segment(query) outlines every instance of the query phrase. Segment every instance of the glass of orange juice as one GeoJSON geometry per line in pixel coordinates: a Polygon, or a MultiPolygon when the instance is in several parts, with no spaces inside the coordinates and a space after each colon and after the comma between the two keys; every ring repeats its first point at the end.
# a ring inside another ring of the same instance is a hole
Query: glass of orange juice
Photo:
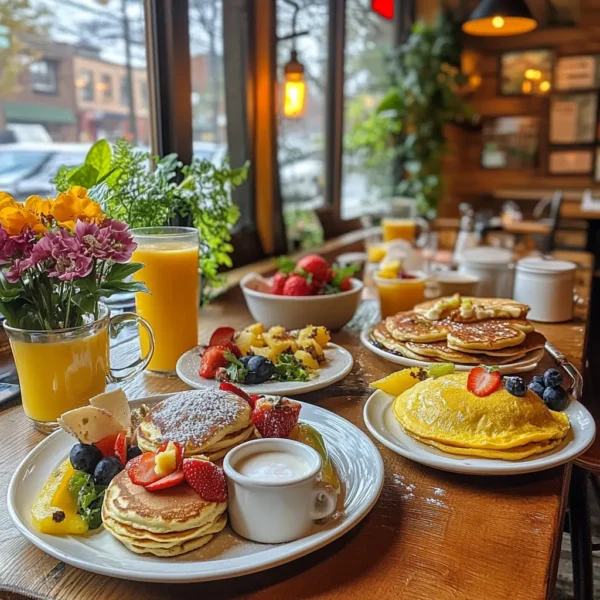
{"type": "Polygon", "coordinates": [[[382,277],[376,274],[374,280],[377,288],[380,301],[380,309],[382,318],[395,315],[396,313],[411,310],[417,304],[424,301],[424,294],[425,290],[426,276],[422,273],[414,272],[416,273],[407,273],[404,278],[394,278],[382,277]]]}
{"type": "MultiPolygon", "coordinates": [[[[150,323],[155,337],[155,350],[148,367],[151,371],[168,374],[174,373],[177,362],[181,355],[198,345],[199,276],[198,269],[199,252],[198,229],[185,227],[147,227],[132,230],[137,247],[133,254],[132,261],[145,264],[143,268],[134,274],[134,279],[144,282],[150,293],[136,293],[136,312],[150,323]]],[[[144,332],[140,331],[142,350],[147,348],[149,341],[144,332]]]]}
{"type": "Polygon", "coordinates": [[[384,242],[389,242],[394,240],[401,239],[413,244],[417,239],[417,230],[419,230],[419,245],[423,243],[421,240],[429,231],[429,225],[427,221],[421,218],[407,219],[394,218],[390,217],[386,217],[381,220],[382,228],[382,233],[384,242]]]}
{"type": "Polygon", "coordinates": [[[98,319],[77,327],[47,331],[24,330],[12,327],[5,322],[4,327],[8,335],[19,379],[23,408],[27,416],[33,421],[34,427],[43,433],[49,433],[57,428],[57,418],[65,412],[88,404],[89,399],[105,390],[107,382],[122,382],[134,376],[147,366],[154,348],[152,331],[147,323],[134,313],[123,313],[110,317],[106,306],[100,305],[98,319]],[[127,322],[138,325],[144,331],[149,342],[146,351],[131,364],[123,368],[111,368],[109,356],[109,339],[115,337],[127,322]]]}

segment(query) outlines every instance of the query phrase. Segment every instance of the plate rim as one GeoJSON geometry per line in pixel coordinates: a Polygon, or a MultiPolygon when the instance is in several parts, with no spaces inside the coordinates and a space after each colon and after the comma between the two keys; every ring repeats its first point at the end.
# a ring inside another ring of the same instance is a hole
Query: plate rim
{"type": "Polygon", "coordinates": [[[472,465],[464,461],[493,460],[466,456],[462,458],[456,455],[450,455],[446,453],[441,457],[429,450],[426,445],[414,440],[416,444],[423,447],[426,456],[432,456],[431,460],[421,460],[420,456],[394,443],[378,429],[369,416],[369,412],[382,397],[386,397],[389,403],[393,402],[394,397],[381,390],[374,390],[365,403],[363,410],[363,420],[370,433],[381,443],[389,449],[403,457],[428,467],[443,471],[478,476],[499,476],[523,474],[547,470],[572,461],[578,456],[586,452],[593,443],[596,436],[596,428],[595,421],[586,407],[579,400],[573,399],[570,405],[584,412],[592,423],[591,436],[586,442],[583,448],[574,455],[551,460],[553,456],[557,457],[561,456],[561,450],[547,456],[540,456],[536,460],[548,459],[547,462],[495,460],[499,468],[472,465]]]}
{"type": "MultiPolygon", "coordinates": [[[[435,362],[422,361],[397,355],[377,347],[370,341],[369,334],[374,325],[370,325],[362,329],[360,336],[360,341],[368,350],[391,363],[407,367],[418,366],[426,367],[435,362]]],[[[534,370],[543,358],[545,352],[545,348],[540,348],[527,360],[522,360],[512,363],[497,365],[498,369],[501,373],[508,374],[526,372],[534,370]]],[[[474,364],[468,365],[454,363],[456,371],[467,372],[477,365],[474,364]]]]}
{"type": "MultiPolygon", "coordinates": [[[[282,384],[289,383],[290,387],[284,389],[276,392],[260,387],[266,384],[258,384],[249,389],[249,386],[243,385],[238,386],[245,391],[251,393],[265,394],[267,395],[271,393],[283,396],[296,396],[316,391],[331,386],[345,378],[352,371],[354,364],[354,357],[348,350],[341,345],[329,342],[325,350],[334,350],[344,357],[348,364],[339,373],[327,380],[327,383],[323,383],[324,380],[320,381],[318,377],[308,382],[278,382],[282,384]],[[294,387],[294,383],[297,386],[303,385],[303,387],[294,387]]],[[[202,345],[198,345],[184,353],[178,360],[176,366],[176,372],[178,377],[186,384],[195,389],[206,387],[212,388],[217,386],[211,383],[200,384],[183,374],[181,365],[185,357],[190,353],[194,351],[202,345]]],[[[208,383],[216,380],[207,380],[208,383]]]]}
{"type": "MultiPolygon", "coordinates": [[[[316,411],[324,411],[345,422],[356,430],[373,451],[375,486],[371,488],[367,502],[360,510],[331,529],[322,532],[324,535],[312,543],[305,543],[295,550],[276,554],[268,560],[254,564],[216,568],[208,572],[194,575],[194,562],[186,563],[191,566],[189,571],[167,575],[164,569],[160,569],[155,575],[151,572],[131,570],[124,572],[122,568],[106,567],[100,562],[89,563],[57,548],[30,529],[20,518],[13,504],[15,498],[18,481],[22,479],[21,474],[44,448],[60,435],[69,435],[60,429],[42,440],[29,451],[13,472],[7,491],[7,508],[13,524],[26,539],[40,550],[65,563],[88,572],[125,580],[161,583],[191,583],[220,580],[238,577],[267,570],[293,561],[328,545],[343,536],[360,523],[372,510],[379,499],[383,488],[385,477],[384,463],[380,452],[369,436],[348,420],[322,407],[302,402],[316,411]]],[[[133,406],[149,401],[158,402],[172,396],[175,392],[141,397],[128,401],[133,406]]],[[[157,564],[166,565],[168,570],[169,561],[154,556],[151,560],[157,564]]],[[[297,541],[272,546],[273,549],[282,548],[297,541]]],[[[237,561],[239,557],[230,560],[237,561]]]]}

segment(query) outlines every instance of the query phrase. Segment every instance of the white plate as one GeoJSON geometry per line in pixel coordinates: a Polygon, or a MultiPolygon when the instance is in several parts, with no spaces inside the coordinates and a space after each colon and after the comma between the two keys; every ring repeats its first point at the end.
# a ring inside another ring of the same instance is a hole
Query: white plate
{"type": "MultiPolygon", "coordinates": [[[[346,349],[330,342],[324,350],[326,361],[325,366],[320,369],[316,377],[306,382],[284,382],[272,381],[254,385],[236,385],[250,394],[263,394],[293,396],[319,390],[340,381],[353,369],[353,357],[346,349]]],[[[201,346],[184,353],[177,362],[176,369],[178,376],[187,384],[196,389],[204,387],[218,388],[220,384],[218,380],[201,378],[199,374],[201,346]]]]}
{"type": "Polygon", "coordinates": [[[534,472],[551,468],[570,461],[586,451],[594,441],[595,433],[594,419],[585,407],[578,401],[572,400],[565,411],[571,423],[571,428],[565,440],[560,446],[544,455],[532,457],[518,461],[509,461],[458,456],[449,454],[417,441],[407,434],[397,421],[392,408],[394,397],[378,390],[370,396],[364,408],[363,415],[366,426],[376,439],[395,452],[418,463],[446,471],[479,475],[507,475],[534,472]]]}
{"type": "MultiPolygon", "coordinates": [[[[393,363],[408,367],[426,367],[436,362],[423,361],[404,357],[378,347],[372,342],[369,336],[372,327],[368,327],[363,330],[360,337],[362,344],[375,354],[393,363]]],[[[544,356],[544,349],[540,349],[531,353],[530,357],[524,358],[513,363],[509,363],[500,365],[496,365],[501,373],[510,374],[530,371],[535,369],[544,356]]],[[[464,372],[469,371],[477,365],[473,364],[467,365],[455,364],[455,370],[464,372]]]]}
{"type": "MultiPolygon", "coordinates": [[[[329,411],[309,404],[302,403],[301,420],[312,425],[322,433],[344,486],[343,492],[338,502],[338,511],[322,524],[315,524],[313,532],[305,538],[281,545],[267,545],[250,542],[237,536],[228,527],[203,548],[179,557],[164,559],[151,556],[140,556],[129,551],[105,530],[83,536],[52,536],[38,532],[32,525],[30,510],[35,498],[49,475],[68,455],[75,439],[61,431],[55,432],[32,450],[15,471],[8,489],[8,505],[9,513],[19,531],[37,547],[61,561],[85,570],[122,579],[159,582],[195,582],[228,578],[260,571],[288,562],[321,548],[343,535],[367,515],[379,497],[383,484],[384,470],[381,456],[370,438],[349,422],[329,411]]],[[[150,404],[165,399],[168,394],[131,401],[132,408],[144,403],[150,404]]]]}

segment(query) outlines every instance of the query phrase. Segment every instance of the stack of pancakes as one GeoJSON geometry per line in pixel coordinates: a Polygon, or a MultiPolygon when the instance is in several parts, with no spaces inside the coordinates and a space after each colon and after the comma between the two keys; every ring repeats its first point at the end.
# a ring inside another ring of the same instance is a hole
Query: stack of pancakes
{"type": "Polygon", "coordinates": [[[103,524],[106,530],[133,552],[140,554],[148,553],[161,557],[173,557],[198,549],[210,541],[215,533],[219,532],[225,527],[227,520],[225,512],[228,503],[205,502],[187,483],[157,492],[148,492],[142,487],[132,483],[126,471],[122,471],[112,481],[105,493],[102,511],[103,524]]]}
{"type": "Polygon", "coordinates": [[[209,388],[195,390],[177,393],[163,401],[156,404],[142,420],[138,426],[136,433],[138,446],[144,451],[157,452],[161,445],[169,441],[179,442],[183,446],[184,455],[188,457],[202,455],[213,461],[220,459],[232,448],[248,439],[254,430],[251,420],[251,411],[248,402],[234,394],[209,388]]]}
{"type": "Polygon", "coordinates": [[[488,396],[478,397],[467,390],[468,373],[456,373],[435,379],[429,378],[421,381],[398,396],[394,402],[393,408],[396,419],[408,434],[419,441],[451,454],[506,460],[520,460],[533,455],[547,452],[560,445],[570,429],[569,418],[563,413],[549,410],[540,397],[528,389],[523,397],[515,397],[502,387],[488,396]]]}
{"type": "Polygon", "coordinates": [[[500,365],[529,359],[535,352],[544,347],[546,340],[526,318],[529,307],[511,300],[478,298],[459,298],[458,303],[471,309],[462,311],[456,307],[458,301],[455,297],[422,303],[416,306],[413,311],[402,312],[387,318],[372,329],[370,335],[371,341],[378,347],[407,358],[429,362],[451,362],[456,364],[475,365],[481,364],[500,365]],[[442,308],[449,303],[456,308],[442,308]]]}

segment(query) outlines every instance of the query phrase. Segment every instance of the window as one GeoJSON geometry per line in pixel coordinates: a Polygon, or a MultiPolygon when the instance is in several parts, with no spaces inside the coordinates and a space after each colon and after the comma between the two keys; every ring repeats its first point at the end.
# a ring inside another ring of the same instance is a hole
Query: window
{"type": "Polygon", "coordinates": [[[29,65],[29,71],[32,91],[38,93],[43,93],[56,94],[58,90],[57,65],[55,61],[44,60],[34,62],[29,65]]]}
{"type": "Polygon", "coordinates": [[[140,91],[141,107],[144,108],[148,108],[148,88],[147,81],[142,81],[140,84],[140,91]]]}
{"type": "Polygon", "coordinates": [[[76,81],[76,85],[80,91],[80,96],[81,100],[86,101],[93,101],[95,96],[94,83],[94,74],[90,71],[82,71],[79,77],[76,81]]]}
{"type": "Polygon", "coordinates": [[[130,101],[129,94],[129,87],[128,78],[125,76],[121,76],[120,83],[120,102],[121,106],[128,106],[130,101]]]}
{"type": "Polygon", "coordinates": [[[102,74],[101,79],[99,85],[99,89],[101,93],[104,100],[108,101],[113,99],[113,80],[111,76],[107,74],[102,74]]]}

